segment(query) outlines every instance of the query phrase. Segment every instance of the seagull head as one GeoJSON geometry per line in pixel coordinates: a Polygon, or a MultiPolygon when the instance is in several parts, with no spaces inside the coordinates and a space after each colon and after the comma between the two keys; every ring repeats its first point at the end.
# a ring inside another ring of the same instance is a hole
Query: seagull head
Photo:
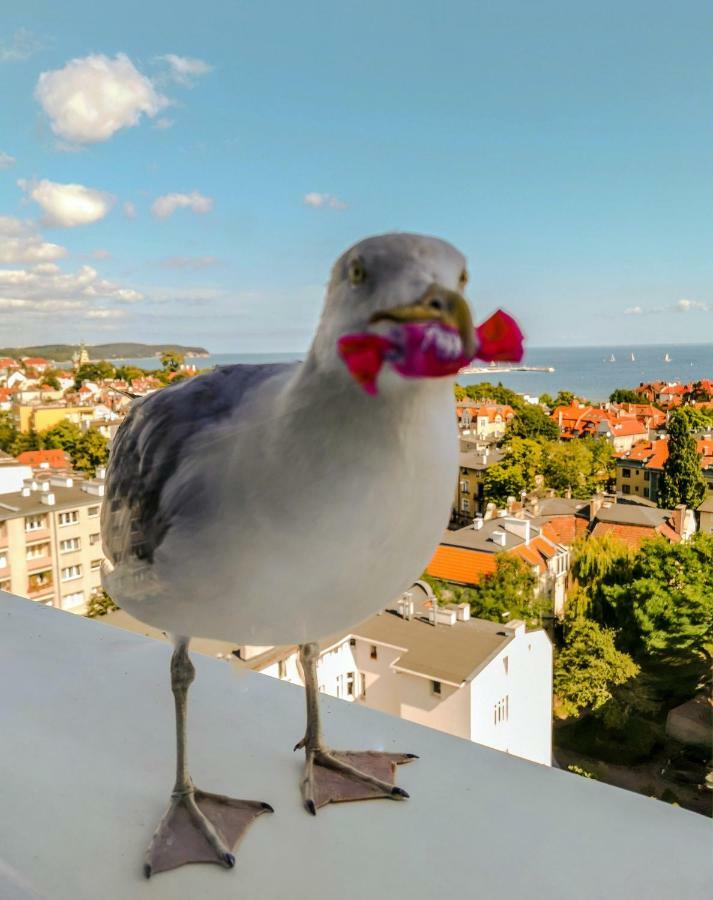
{"type": "Polygon", "coordinates": [[[459,352],[470,360],[475,352],[475,334],[470,308],[463,294],[467,280],[466,262],[464,256],[450,244],[438,238],[406,233],[391,233],[362,240],[347,250],[336,262],[333,268],[322,316],[313,347],[319,365],[328,365],[338,358],[338,344],[347,336],[361,333],[377,334],[381,331],[419,323],[442,325],[445,331],[460,338],[459,352]]]}

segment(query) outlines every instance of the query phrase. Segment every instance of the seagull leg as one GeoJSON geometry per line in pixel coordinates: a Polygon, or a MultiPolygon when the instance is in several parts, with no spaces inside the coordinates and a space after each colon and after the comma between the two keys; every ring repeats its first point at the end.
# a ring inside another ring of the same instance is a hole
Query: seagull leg
{"type": "Polygon", "coordinates": [[[171,684],[175,702],[177,749],[176,779],[169,806],[153,836],[145,856],[144,873],[148,879],[152,874],[195,862],[212,862],[231,869],[236,862],[232,851],[255,817],[274,810],[266,803],[233,799],[222,795],[206,793],[195,788],[188,771],[186,756],[187,691],[195,676],[195,670],[188,654],[189,638],[177,638],[171,661],[171,684]]]}
{"type": "Polygon", "coordinates": [[[392,753],[371,751],[355,752],[330,750],[324,744],[321,726],[317,674],[317,663],[319,656],[319,646],[315,642],[300,645],[300,659],[304,673],[307,711],[307,724],[304,738],[295,746],[295,750],[304,748],[306,756],[301,788],[304,805],[313,816],[317,809],[331,802],[337,802],[387,797],[394,799],[407,799],[408,792],[393,784],[397,765],[409,762],[417,756],[413,754],[392,753]]]}

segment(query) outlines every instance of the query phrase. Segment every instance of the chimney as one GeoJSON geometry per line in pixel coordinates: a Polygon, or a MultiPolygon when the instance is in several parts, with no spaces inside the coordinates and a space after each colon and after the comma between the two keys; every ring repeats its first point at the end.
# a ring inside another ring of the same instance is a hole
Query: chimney
{"type": "Polygon", "coordinates": [[[501,547],[505,547],[506,543],[506,532],[499,530],[493,531],[491,536],[494,543],[501,547]]]}
{"type": "Polygon", "coordinates": [[[497,506],[491,502],[487,504],[484,517],[485,520],[489,520],[494,519],[497,513],[497,506]]]}
{"type": "Polygon", "coordinates": [[[516,619],[509,622],[505,623],[504,627],[506,630],[511,632],[515,635],[524,634],[526,630],[525,621],[516,619]]]}
{"type": "Polygon", "coordinates": [[[48,491],[43,493],[43,495],[40,499],[42,503],[46,505],[51,506],[55,504],[55,494],[48,491]]]}
{"type": "Polygon", "coordinates": [[[469,621],[470,617],[470,605],[467,603],[462,603],[457,605],[456,610],[457,621],[469,621]]]}
{"type": "Polygon", "coordinates": [[[412,594],[409,592],[404,592],[397,602],[397,610],[399,614],[404,620],[409,621],[413,618],[414,612],[414,603],[412,594]]]}
{"type": "Polygon", "coordinates": [[[672,512],[671,516],[674,529],[679,536],[683,536],[686,512],[687,508],[685,504],[678,504],[672,512]]]}
{"type": "Polygon", "coordinates": [[[477,531],[483,528],[484,521],[482,516],[478,515],[473,520],[473,529],[477,531]]]}
{"type": "Polygon", "coordinates": [[[513,517],[504,520],[502,527],[508,532],[519,537],[528,545],[531,538],[531,523],[529,519],[521,519],[513,517]]]}
{"type": "Polygon", "coordinates": [[[591,497],[589,508],[589,519],[592,523],[596,518],[604,502],[604,496],[600,492],[591,497]]]}
{"type": "Polygon", "coordinates": [[[509,495],[506,502],[506,510],[508,515],[512,515],[515,502],[515,497],[509,495]]]}

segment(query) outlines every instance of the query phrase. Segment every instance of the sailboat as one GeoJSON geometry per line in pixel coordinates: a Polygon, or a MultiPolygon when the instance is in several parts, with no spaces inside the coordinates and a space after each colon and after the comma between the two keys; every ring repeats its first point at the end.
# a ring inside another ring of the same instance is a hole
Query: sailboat
{"type": "Polygon", "coordinates": [[[616,359],[613,353],[612,353],[609,360],[610,363],[615,363],[616,361],[616,359]]]}
{"type": "Polygon", "coordinates": [[[631,356],[631,361],[634,362],[636,361],[636,358],[634,353],[632,351],[631,356]]]}
{"type": "Polygon", "coordinates": [[[664,361],[666,363],[670,363],[672,360],[668,352],[665,354],[664,361]]]}

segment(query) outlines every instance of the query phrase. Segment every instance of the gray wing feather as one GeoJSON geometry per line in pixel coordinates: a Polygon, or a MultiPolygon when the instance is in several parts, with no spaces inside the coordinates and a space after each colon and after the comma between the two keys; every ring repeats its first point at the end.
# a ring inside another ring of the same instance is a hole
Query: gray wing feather
{"type": "Polygon", "coordinates": [[[248,391],[270,378],[295,365],[291,364],[241,365],[220,367],[208,374],[195,377],[164,389],[134,402],[115,436],[108,465],[101,523],[104,552],[112,564],[117,565],[131,557],[150,562],[171,524],[161,501],[162,491],[181,463],[186,441],[236,412],[248,391]]]}

